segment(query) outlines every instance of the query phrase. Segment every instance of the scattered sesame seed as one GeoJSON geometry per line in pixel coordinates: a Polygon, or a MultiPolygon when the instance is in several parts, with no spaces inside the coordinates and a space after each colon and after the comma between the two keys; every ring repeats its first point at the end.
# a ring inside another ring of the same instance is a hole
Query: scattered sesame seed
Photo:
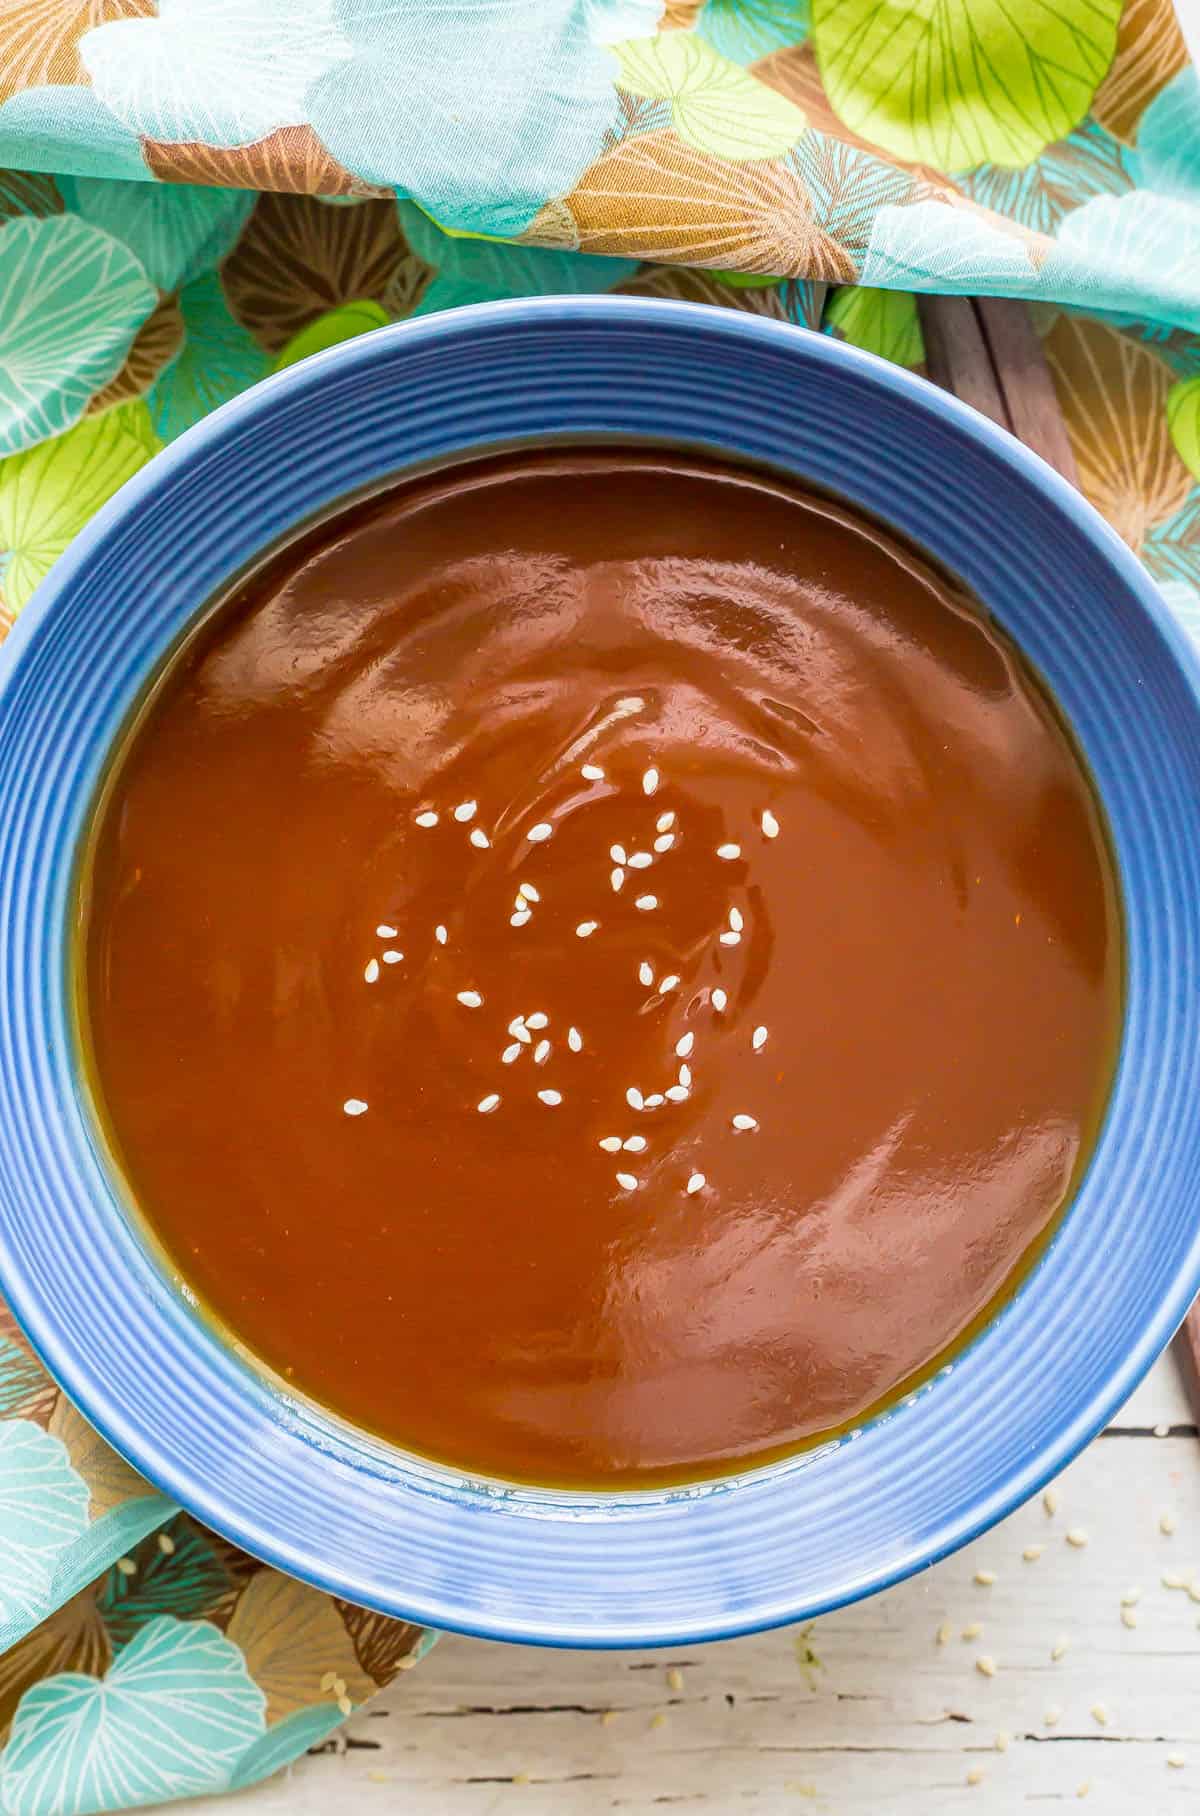
{"type": "Polygon", "coordinates": [[[577,1053],[583,1049],[583,1040],[581,1034],[575,1026],[569,1026],[567,1036],[567,1043],[570,1050],[577,1053]]]}
{"type": "Polygon", "coordinates": [[[510,1064],[514,1063],[521,1053],[521,1042],[515,1041],[504,1048],[501,1054],[501,1063],[510,1064]]]}
{"type": "Polygon", "coordinates": [[[434,930],[435,940],[440,944],[445,945],[447,941],[447,930],[444,925],[438,924],[434,930]]]}
{"type": "Polygon", "coordinates": [[[653,843],[654,852],[661,854],[670,850],[675,842],[675,834],[667,833],[656,837],[653,843]]]}
{"type": "Polygon", "coordinates": [[[686,1101],[690,1094],[689,1088],[681,1085],[674,1085],[667,1088],[665,1092],[666,1099],[672,1102],[681,1102],[686,1101]]]}
{"type": "Polygon", "coordinates": [[[631,1152],[643,1152],[647,1145],[646,1137],[639,1135],[634,1135],[625,1139],[622,1144],[623,1150],[631,1152]]]}
{"type": "Polygon", "coordinates": [[[1062,1716],[1062,1711],[1060,1705],[1052,1704],[1046,1709],[1043,1719],[1043,1725],[1050,1727],[1058,1726],[1062,1716]]]}
{"type": "Polygon", "coordinates": [[[507,1031],[519,1042],[527,1044],[531,1042],[531,1036],[525,1025],[524,1017],[518,1015],[509,1023],[507,1031]]]}
{"type": "Polygon", "coordinates": [[[634,1175],[624,1172],[619,1172],[615,1176],[618,1184],[628,1191],[635,1191],[638,1187],[638,1183],[637,1179],[634,1175]]]}
{"type": "Polygon", "coordinates": [[[985,1569],[979,1569],[974,1574],[974,1580],[977,1585],[990,1587],[996,1583],[996,1576],[993,1571],[985,1569]]]}
{"type": "Polygon", "coordinates": [[[475,1009],[482,1006],[484,999],[478,991],[472,990],[466,990],[455,993],[457,1001],[464,1006],[475,1009]]]}
{"type": "Polygon", "coordinates": [[[611,886],[614,892],[619,892],[623,886],[625,873],[622,867],[618,866],[613,868],[610,874],[610,880],[611,886]]]}
{"type": "Polygon", "coordinates": [[[173,1555],[176,1549],[175,1542],[167,1532],[158,1532],[157,1537],[158,1548],[165,1555],[173,1555]]]}
{"type": "Polygon", "coordinates": [[[721,859],[728,861],[736,860],[741,854],[741,847],[735,843],[725,843],[716,848],[716,855],[721,859]]]}
{"type": "Polygon", "coordinates": [[[1177,1572],[1165,1572],[1161,1578],[1162,1585],[1169,1590],[1182,1590],[1186,1588],[1186,1579],[1177,1572]]]}
{"type": "Polygon", "coordinates": [[[663,1094],[657,1093],[646,1097],[644,1101],[644,1107],[649,1110],[659,1107],[664,1103],[665,1099],[663,1094]]]}
{"type": "Polygon", "coordinates": [[[594,920],[580,922],[575,929],[577,937],[586,938],[590,936],[599,926],[599,922],[594,920]]]}
{"type": "Polygon", "coordinates": [[[627,854],[625,848],[619,844],[615,844],[610,847],[610,857],[613,863],[617,865],[625,865],[627,862],[627,854]]]}
{"type": "Polygon", "coordinates": [[[353,1712],[353,1704],[348,1696],[344,1693],[337,1698],[337,1706],[340,1713],[345,1717],[349,1717],[353,1712]]]}
{"type": "Polygon", "coordinates": [[[1107,1726],[1109,1722],[1109,1715],[1106,1706],[1098,1702],[1092,1705],[1089,1712],[1098,1725],[1107,1726]]]}
{"type": "Polygon", "coordinates": [[[402,951],[390,948],[383,951],[381,956],[384,964],[389,965],[397,964],[403,960],[404,956],[402,951]]]}
{"type": "Polygon", "coordinates": [[[536,1011],[524,1016],[525,1023],[530,1029],[537,1030],[545,1029],[549,1024],[549,1018],[545,1011],[536,1011]]]}
{"type": "Polygon", "coordinates": [[[605,770],[596,764],[586,763],[581,766],[581,776],[587,781],[599,781],[605,779],[605,770]]]}
{"type": "Polygon", "coordinates": [[[616,1711],[609,1709],[604,1711],[601,1717],[601,1725],[606,1726],[612,1725],[617,1720],[616,1711]]]}
{"type": "Polygon", "coordinates": [[[1187,1585],[1187,1593],[1190,1600],[1194,1602],[1200,1602],[1200,1587],[1194,1580],[1190,1580],[1187,1585]]]}
{"type": "Polygon", "coordinates": [[[472,799],[459,803],[453,810],[453,818],[460,823],[466,823],[473,819],[477,811],[477,801],[472,799]]]}
{"type": "Polygon", "coordinates": [[[659,773],[656,768],[650,767],[642,775],[642,785],[643,793],[649,797],[655,793],[659,784],[659,773]]]}
{"type": "Polygon", "coordinates": [[[398,930],[396,927],[384,924],[381,924],[376,927],[376,933],[379,938],[384,939],[390,939],[397,936],[398,930]]]}
{"type": "Polygon", "coordinates": [[[706,1176],[701,1172],[693,1172],[687,1180],[686,1191],[688,1195],[694,1195],[702,1190],[706,1183],[706,1176]]]}
{"type": "Polygon", "coordinates": [[[949,1642],[952,1636],[952,1629],[949,1622],[943,1622],[938,1628],[935,1636],[936,1644],[940,1647],[946,1646],[949,1642]]]}
{"type": "Polygon", "coordinates": [[[344,1112],[347,1116],[356,1117],[365,1113],[369,1107],[366,1101],[355,1098],[349,1098],[344,1102],[343,1107],[344,1112]]]}
{"type": "Polygon", "coordinates": [[[490,1113],[498,1107],[501,1100],[498,1093],[490,1093],[480,1100],[476,1107],[478,1111],[485,1114],[490,1113]]]}
{"type": "Polygon", "coordinates": [[[644,851],[635,851],[629,855],[628,864],[630,868],[643,869],[650,867],[653,861],[652,855],[644,851]]]}
{"type": "Polygon", "coordinates": [[[1186,1763],[1186,1756],[1179,1752],[1173,1752],[1166,1757],[1166,1764],[1173,1769],[1182,1769],[1186,1763]]]}
{"type": "Polygon", "coordinates": [[[1131,1607],[1136,1605],[1140,1599],[1142,1591],[1140,1587],[1134,1586],[1127,1590],[1121,1597],[1121,1605],[1124,1607],[1131,1607]]]}
{"type": "Polygon", "coordinates": [[[534,1062],[539,1065],[545,1064],[551,1054],[551,1042],[547,1037],[537,1043],[533,1054],[534,1062]]]}
{"type": "Polygon", "coordinates": [[[366,983],[373,984],[378,978],[380,974],[380,967],[377,959],[372,958],[367,964],[364,970],[364,978],[366,983]]]}
{"type": "Polygon", "coordinates": [[[974,1787],[979,1785],[984,1782],[985,1775],[982,1769],[978,1766],[974,1766],[969,1769],[966,1774],[966,1782],[968,1786],[974,1787]]]}
{"type": "Polygon", "coordinates": [[[643,1109],[645,1101],[643,1095],[637,1087],[628,1087],[625,1094],[627,1102],[632,1109],[639,1111],[643,1109]]]}
{"type": "Polygon", "coordinates": [[[1043,1506],[1047,1516],[1053,1516],[1058,1509],[1059,1499],[1057,1492],[1054,1488],[1048,1488],[1043,1495],[1043,1506]]]}
{"type": "Polygon", "coordinates": [[[1157,1438],[1166,1438],[1170,1436],[1171,1429],[1169,1423],[1163,1422],[1159,1422],[1153,1428],[1153,1435],[1157,1438]]]}
{"type": "Polygon", "coordinates": [[[439,817],[434,810],[425,810],[415,815],[415,823],[422,828],[430,828],[437,825],[439,817]]]}
{"type": "Polygon", "coordinates": [[[694,1032],[688,1031],[675,1043],[675,1055],[680,1058],[687,1058],[692,1052],[695,1042],[694,1032]]]}
{"type": "Polygon", "coordinates": [[[716,1013],[724,1013],[726,1009],[728,1000],[726,992],[720,988],[716,988],[711,993],[711,1004],[716,1013]]]}
{"type": "Polygon", "coordinates": [[[556,1106],[562,1103],[562,1095],[559,1091],[552,1089],[543,1089],[538,1091],[537,1095],[540,1101],[549,1106],[556,1106]]]}
{"type": "Polygon", "coordinates": [[[669,974],[659,980],[657,988],[662,995],[677,988],[681,980],[679,974],[669,974]]]}
{"type": "Polygon", "coordinates": [[[667,1725],[667,1716],[663,1710],[655,1713],[651,1719],[650,1725],[651,1729],[661,1729],[667,1725]]]}
{"type": "Polygon", "coordinates": [[[1139,1623],[1136,1609],[1126,1606],[1121,1608],[1120,1617],[1123,1625],[1129,1629],[1135,1629],[1139,1623]]]}
{"type": "Polygon", "coordinates": [[[1001,1753],[1007,1752],[1010,1744],[1010,1735],[1004,1731],[997,1732],[994,1742],[995,1750],[1001,1753]]]}
{"type": "Polygon", "coordinates": [[[651,911],[657,908],[658,904],[658,898],[652,894],[648,894],[637,897],[635,901],[635,907],[640,910],[645,911],[651,911]]]}
{"type": "Polygon", "coordinates": [[[739,1131],[748,1131],[757,1129],[758,1125],[757,1120],[752,1116],[746,1113],[737,1113],[732,1118],[732,1127],[739,1131]]]}
{"type": "Polygon", "coordinates": [[[480,828],[476,827],[470,832],[469,839],[470,843],[478,849],[485,850],[490,848],[490,840],[485,832],[480,828]]]}
{"type": "Polygon", "coordinates": [[[736,932],[742,932],[744,925],[744,918],[740,910],[735,906],[730,909],[728,918],[728,922],[731,929],[736,932]]]}
{"type": "Polygon", "coordinates": [[[1064,1657],[1068,1649],[1069,1643],[1065,1637],[1060,1637],[1055,1643],[1051,1650],[1050,1657],[1053,1662],[1058,1662],[1064,1657]]]}
{"type": "Polygon", "coordinates": [[[1075,1527],[1068,1530],[1065,1536],[1068,1544],[1074,1548],[1085,1548],[1089,1541],[1089,1535],[1084,1529],[1075,1527]]]}
{"type": "Polygon", "coordinates": [[[659,816],[656,822],[656,831],[661,834],[669,832],[674,826],[676,819],[675,811],[669,810],[659,816]]]}
{"type": "Polygon", "coordinates": [[[609,1136],[600,1139],[598,1144],[601,1149],[607,1152],[616,1152],[620,1151],[622,1144],[620,1136],[609,1136]]]}
{"type": "Polygon", "coordinates": [[[766,1043],[768,1036],[768,1028],[764,1025],[759,1025],[754,1030],[752,1036],[752,1046],[755,1051],[761,1050],[766,1043]]]}
{"type": "Polygon", "coordinates": [[[771,840],[777,837],[780,829],[778,821],[772,811],[768,809],[763,811],[760,822],[764,836],[771,840]]]}
{"type": "Polygon", "coordinates": [[[976,1670],[982,1675],[989,1678],[994,1677],[997,1669],[994,1659],[989,1655],[980,1655],[975,1662],[976,1670]]]}
{"type": "Polygon", "coordinates": [[[516,928],[522,927],[528,923],[532,917],[531,911],[526,907],[513,913],[510,917],[510,925],[516,928]]]}
{"type": "Polygon", "coordinates": [[[1169,1510],[1162,1513],[1159,1520],[1159,1531],[1166,1536],[1171,1536],[1176,1530],[1177,1523],[1175,1514],[1169,1510]]]}
{"type": "Polygon", "coordinates": [[[738,931],[725,930],[720,933],[719,938],[721,944],[728,946],[735,946],[740,943],[741,935],[738,931]]]}
{"type": "Polygon", "coordinates": [[[1076,1794],[1077,1799],[1085,1799],[1090,1793],[1091,1786],[1089,1781],[1084,1781],[1077,1787],[1076,1794]]]}
{"type": "Polygon", "coordinates": [[[1022,1553],[1023,1559],[1028,1562],[1036,1561],[1042,1554],[1045,1548],[1043,1544],[1032,1544],[1025,1547],[1022,1553]]]}
{"type": "Polygon", "coordinates": [[[685,1087],[690,1087],[692,1080],[692,1074],[690,1068],[685,1064],[681,1064],[678,1070],[678,1080],[679,1084],[685,1087]]]}
{"type": "Polygon", "coordinates": [[[647,961],[643,961],[639,964],[638,973],[639,982],[646,987],[653,987],[654,979],[653,967],[647,961]]]}
{"type": "Polygon", "coordinates": [[[528,831],[527,838],[530,842],[539,843],[546,841],[552,836],[553,828],[549,822],[539,822],[528,831]]]}
{"type": "Polygon", "coordinates": [[[540,893],[535,886],[527,882],[521,882],[518,887],[518,896],[535,903],[540,902],[540,893]]]}
{"type": "Polygon", "coordinates": [[[680,1693],[684,1687],[684,1681],[682,1673],[678,1667],[672,1667],[667,1670],[666,1679],[668,1688],[674,1693],[680,1693]]]}
{"type": "Polygon", "coordinates": [[[983,1630],[981,1624],[977,1622],[973,1622],[962,1628],[961,1637],[964,1641],[968,1641],[978,1638],[981,1634],[983,1630]]]}

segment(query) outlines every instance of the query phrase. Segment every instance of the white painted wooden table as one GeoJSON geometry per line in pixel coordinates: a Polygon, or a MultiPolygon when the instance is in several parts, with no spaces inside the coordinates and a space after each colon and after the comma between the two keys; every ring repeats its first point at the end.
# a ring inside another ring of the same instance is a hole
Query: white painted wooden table
{"type": "Polygon", "coordinates": [[[204,1806],[208,1816],[590,1816],[594,1812],[820,1812],[824,1816],[932,1816],[954,1811],[989,1816],[1081,1800],[1095,1816],[1179,1816],[1200,1811],[1200,1593],[1164,1583],[1200,1574],[1200,1445],[1172,1358],[1162,1361],[1116,1422],[1059,1480],[1053,1516],[1037,1500],[966,1551],[895,1591],[821,1620],[812,1628],[662,1653],[557,1653],[444,1637],[428,1658],[350,1723],[345,1737],[265,1787],[204,1806]]]}

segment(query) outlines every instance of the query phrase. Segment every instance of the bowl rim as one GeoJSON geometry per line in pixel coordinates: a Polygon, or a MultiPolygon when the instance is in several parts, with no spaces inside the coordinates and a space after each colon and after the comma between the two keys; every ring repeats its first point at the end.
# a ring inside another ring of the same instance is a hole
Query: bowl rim
{"type": "MultiPolygon", "coordinates": [[[[1200,657],[1142,565],[1107,522],[1064,478],[1009,434],[930,382],[846,342],[771,318],[669,299],[572,295],[513,299],[472,305],[388,326],[321,352],[262,381],[209,414],[148,463],[89,521],[21,612],[0,651],[0,712],[25,655],[63,598],[76,588],[104,540],[240,427],[272,414],[278,402],[313,391],[330,371],[369,368],[402,336],[408,345],[452,340],[478,326],[546,320],[568,325],[602,323],[619,333],[623,324],[657,322],[747,341],[794,346],[811,364],[860,375],[928,416],[943,419],[1023,478],[1059,513],[1068,516],[1136,600],[1166,647],[1200,721],[1200,657]]],[[[602,1632],[568,1618],[524,1628],[510,1618],[462,1620],[427,1598],[408,1596],[400,1583],[393,1599],[373,1594],[369,1604],[397,1617],[492,1639],[591,1648],[678,1644],[758,1631],[829,1611],[885,1589],[970,1541],[1037,1492],[1107,1423],[1157,1358],[1200,1288],[1200,1221],[1183,1266],[1101,1388],[985,1502],[944,1525],[935,1543],[860,1578],[851,1593],[778,1605],[722,1623],[680,1621],[654,1631],[602,1632]]],[[[65,1349],[31,1282],[15,1271],[0,1233],[0,1285],[32,1346],[100,1434],[166,1494],[255,1556],[324,1590],[354,1599],[354,1581],[317,1557],[302,1560],[227,1503],[215,1504],[202,1486],[164,1459],[151,1440],[133,1447],[116,1436],[106,1415],[104,1382],[65,1349]]]]}

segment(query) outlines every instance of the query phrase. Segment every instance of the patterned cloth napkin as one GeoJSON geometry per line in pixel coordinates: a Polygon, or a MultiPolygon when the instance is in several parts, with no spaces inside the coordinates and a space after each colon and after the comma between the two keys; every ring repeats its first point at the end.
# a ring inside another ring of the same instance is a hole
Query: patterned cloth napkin
{"type": "MultiPolygon", "coordinates": [[[[387,322],[493,297],[591,290],[682,297],[809,325],[919,369],[924,356],[914,291],[990,293],[1031,298],[1085,491],[1141,556],[1177,614],[1200,637],[1200,85],[1169,0],[303,0],[2,0],[0,16],[0,406],[0,636],[88,516],[170,439],[270,371],[387,322]]],[[[110,1451],[59,1393],[6,1315],[0,1325],[0,1813],[65,1816],[253,1783],[330,1734],[346,1713],[419,1656],[433,1636],[338,1603],[259,1565],[184,1516],[110,1451]]]]}

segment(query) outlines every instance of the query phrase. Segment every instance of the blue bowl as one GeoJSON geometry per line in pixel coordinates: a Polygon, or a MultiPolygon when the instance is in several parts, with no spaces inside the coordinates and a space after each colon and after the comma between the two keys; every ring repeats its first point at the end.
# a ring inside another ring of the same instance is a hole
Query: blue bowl
{"type": "Polygon", "coordinates": [[[679,1643],[805,1618],[882,1588],[960,1545],[1030,1495],[1104,1425],[1166,1342],[1200,1283],[1200,665],[1134,558],[1085,501],[1006,434],[917,378],[833,340],[737,313],[656,301],[577,297],[480,306],[374,333],[290,369],[216,412],[126,485],[59,562],[3,649],[0,678],[0,1284],[39,1353],[92,1423],[152,1481],[220,1532],[285,1570],[357,1602],[433,1625],[504,1639],[591,1646],[679,1643]],[[1128,999],[1114,1095],[1091,1167],[1053,1242],[1020,1291],[949,1370],[853,1438],[717,1485],[648,1494],[555,1493],[472,1480],[407,1456],[276,1390],[202,1322],[127,1217],[88,1110],[73,1028],[71,947],[78,921],[75,868],[107,758],[149,675],[230,576],[330,502],[423,462],[552,437],[672,440],[773,464],[879,515],[964,577],[1044,675],[1084,749],[1109,818],[1124,898],[1128,999]]]}

